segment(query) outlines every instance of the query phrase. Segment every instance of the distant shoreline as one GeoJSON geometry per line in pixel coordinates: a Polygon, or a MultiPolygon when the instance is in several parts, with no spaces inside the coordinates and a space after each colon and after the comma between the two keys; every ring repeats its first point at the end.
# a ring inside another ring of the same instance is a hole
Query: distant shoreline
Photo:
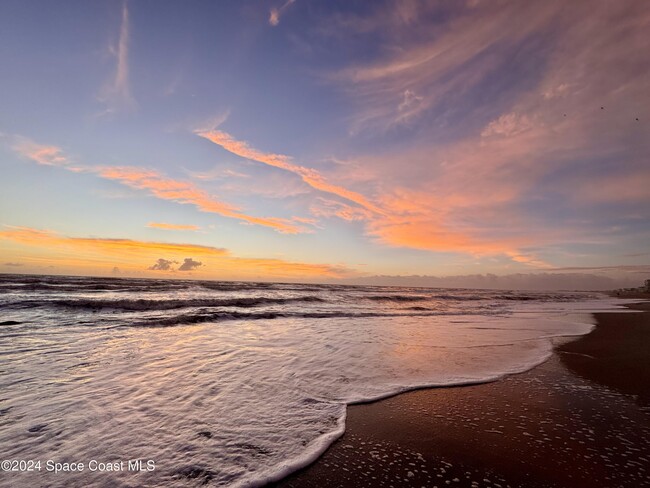
{"type": "Polygon", "coordinates": [[[538,286],[528,287],[513,283],[512,286],[482,286],[486,284],[481,282],[481,286],[457,283],[431,283],[427,284],[419,283],[396,283],[392,282],[380,283],[349,282],[351,280],[321,280],[257,279],[209,278],[205,277],[172,275],[146,276],[114,275],[83,275],[65,274],[20,273],[0,271],[0,277],[9,277],[52,278],[56,279],[65,278],[79,278],[105,280],[124,280],[157,281],[163,280],[176,281],[209,282],[238,283],[293,284],[332,286],[342,286],[354,288],[408,288],[441,290],[512,291],[542,293],[548,292],[589,293],[605,294],[613,297],[626,298],[639,298],[650,299],[650,292],[629,291],[630,289],[613,290],[605,287],[597,288],[567,286],[563,287],[552,287],[538,286]]]}

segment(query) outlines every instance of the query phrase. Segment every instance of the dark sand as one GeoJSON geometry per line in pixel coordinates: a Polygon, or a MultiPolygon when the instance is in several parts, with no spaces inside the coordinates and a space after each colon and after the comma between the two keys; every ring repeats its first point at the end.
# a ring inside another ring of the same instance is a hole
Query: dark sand
{"type": "MultiPolygon", "coordinates": [[[[417,390],[374,403],[349,407],[346,433],[316,462],[279,483],[280,487],[473,487],[586,487],[591,488],[650,487],[650,313],[614,313],[597,314],[598,325],[591,334],[557,347],[552,359],[531,371],[488,384],[464,387],[417,390]]],[[[648,309],[648,303],[639,306],[648,309]]]]}

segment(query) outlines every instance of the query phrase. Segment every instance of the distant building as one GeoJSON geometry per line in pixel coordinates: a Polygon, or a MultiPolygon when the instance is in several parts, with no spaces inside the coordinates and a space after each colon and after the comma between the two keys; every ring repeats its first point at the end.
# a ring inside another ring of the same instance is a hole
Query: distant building
{"type": "Polygon", "coordinates": [[[646,292],[650,293],[650,279],[646,280],[645,281],[645,285],[644,287],[646,292]]]}

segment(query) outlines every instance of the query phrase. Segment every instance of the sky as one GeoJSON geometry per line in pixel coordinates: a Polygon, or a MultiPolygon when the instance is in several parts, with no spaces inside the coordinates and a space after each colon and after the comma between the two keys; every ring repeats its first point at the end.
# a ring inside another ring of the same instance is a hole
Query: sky
{"type": "Polygon", "coordinates": [[[0,273],[28,273],[212,279],[421,283],[442,278],[501,276],[545,277],[544,286],[581,283],[639,284],[650,275],[650,5],[645,1],[440,1],[268,0],[159,2],[154,0],[68,1],[2,0],[0,14],[0,273]]]}

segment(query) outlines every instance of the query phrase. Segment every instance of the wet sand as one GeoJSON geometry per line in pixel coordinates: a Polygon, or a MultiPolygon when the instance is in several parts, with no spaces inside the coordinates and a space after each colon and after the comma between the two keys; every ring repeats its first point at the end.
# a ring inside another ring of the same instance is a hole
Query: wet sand
{"type": "MultiPolygon", "coordinates": [[[[280,487],[478,487],[650,487],[650,312],[597,314],[597,327],[591,334],[556,347],[555,354],[544,364],[528,372],[487,384],[463,387],[418,390],[373,403],[348,407],[347,432],[316,462],[279,483],[280,487]]],[[[648,310],[648,302],[635,307],[648,310]]]]}

